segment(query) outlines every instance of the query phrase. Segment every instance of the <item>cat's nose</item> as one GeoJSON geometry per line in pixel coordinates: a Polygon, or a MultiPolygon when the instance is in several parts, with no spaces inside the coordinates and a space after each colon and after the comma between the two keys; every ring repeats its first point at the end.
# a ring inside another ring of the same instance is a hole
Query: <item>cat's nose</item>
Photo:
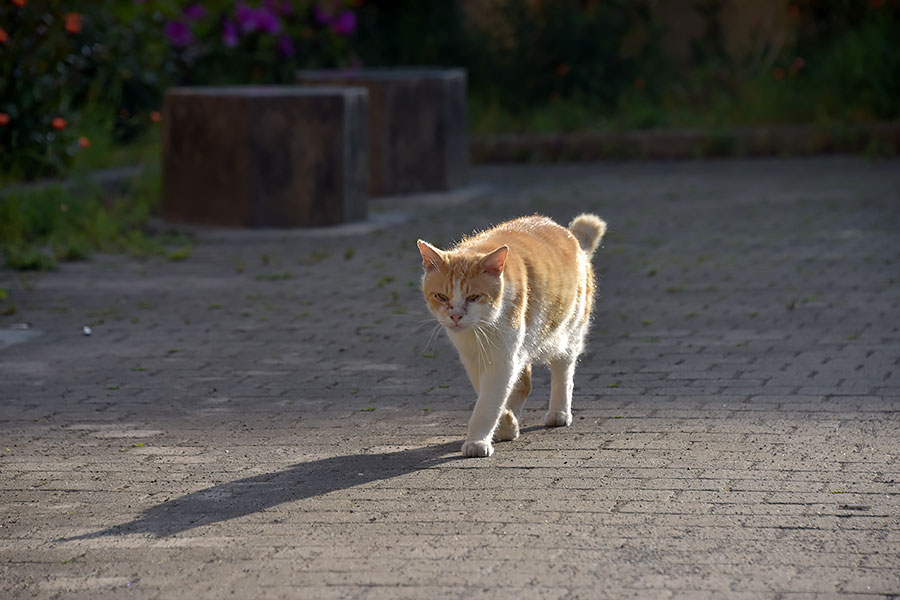
{"type": "Polygon", "coordinates": [[[454,314],[452,313],[449,315],[454,324],[458,324],[462,317],[462,315],[460,314],[454,314]]]}

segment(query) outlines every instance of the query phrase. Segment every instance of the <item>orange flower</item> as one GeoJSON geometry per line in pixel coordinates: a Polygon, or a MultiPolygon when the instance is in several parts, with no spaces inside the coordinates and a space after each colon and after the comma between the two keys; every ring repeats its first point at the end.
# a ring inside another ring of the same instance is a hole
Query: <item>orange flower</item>
{"type": "Polygon", "coordinates": [[[0,44],[5,44],[9,41],[9,36],[7,32],[1,28],[0,29],[0,44]]]}
{"type": "Polygon", "coordinates": [[[149,117],[152,122],[157,123],[161,121],[162,119],[161,113],[158,111],[154,110],[149,113],[149,117]]]}
{"type": "Polygon", "coordinates": [[[13,4],[20,8],[25,6],[24,5],[26,4],[26,0],[12,0],[13,4]]]}
{"type": "Polygon", "coordinates": [[[80,32],[82,28],[82,16],[78,13],[66,13],[64,19],[65,17],[65,27],[66,31],[72,34],[75,34],[80,32]]]}
{"type": "Polygon", "coordinates": [[[644,89],[645,85],[645,81],[643,77],[637,76],[639,77],[636,77],[633,83],[633,87],[638,90],[644,89]]]}
{"type": "Polygon", "coordinates": [[[779,67],[774,70],[773,75],[774,79],[779,81],[783,79],[784,77],[784,72],[782,68],[779,67]]]}
{"type": "Polygon", "coordinates": [[[11,120],[10,115],[4,112],[0,112],[0,126],[4,126],[8,124],[11,120]]]}
{"type": "Polygon", "coordinates": [[[66,120],[60,117],[55,117],[57,118],[52,119],[51,124],[55,130],[60,131],[64,129],[67,125],[66,120]]]}
{"type": "Polygon", "coordinates": [[[78,140],[78,144],[80,148],[84,149],[88,148],[91,144],[89,139],[85,136],[81,136],[78,140]]]}
{"type": "Polygon", "coordinates": [[[555,71],[557,75],[561,77],[566,75],[570,71],[570,67],[564,63],[562,63],[557,66],[555,71]]]}

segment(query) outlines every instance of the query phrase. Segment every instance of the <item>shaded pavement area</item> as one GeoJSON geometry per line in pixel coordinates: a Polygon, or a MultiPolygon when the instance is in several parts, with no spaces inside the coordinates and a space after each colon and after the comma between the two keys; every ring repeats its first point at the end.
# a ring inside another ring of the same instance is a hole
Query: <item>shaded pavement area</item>
{"type": "Polygon", "coordinates": [[[829,158],[488,167],[474,169],[472,189],[444,196],[377,200],[369,224],[310,231],[197,230],[193,255],[182,263],[103,255],[41,276],[0,270],[0,283],[19,310],[0,321],[0,597],[281,598],[898,598],[900,588],[900,159],[829,158]],[[429,320],[419,290],[418,237],[442,245],[508,218],[539,211],[565,223],[584,210],[603,216],[611,228],[595,258],[599,294],[588,349],[577,370],[573,426],[551,430],[538,426],[549,396],[549,373],[537,368],[519,441],[498,443],[491,459],[462,459],[459,454],[474,396],[452,347],[429,320]]]}

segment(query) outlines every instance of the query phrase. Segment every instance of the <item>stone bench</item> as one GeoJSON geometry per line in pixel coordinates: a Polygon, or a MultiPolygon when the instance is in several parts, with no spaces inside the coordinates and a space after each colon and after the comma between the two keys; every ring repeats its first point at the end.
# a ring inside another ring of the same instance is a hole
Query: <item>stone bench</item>
{"type": "Polygon", "coordinates": [[[332,225],[366,218],[367,209],[368,93],[363,88],[282,86],[219,87],[174,88],[167,91],[164,104],[163,133],[163,215],[166,220],[185,223],[248,227],[302,227],[332,225]]]}
{"type": "Polygon", "coordinates": [[[467,77],[464,69],[384,69],[298,71],[296,82],[311,85],[341,85],[365,87],[369,93],[369,191],[372,196],[444,191],[464,186],[468,180],[468,146],[466,113],[467,77]]]}

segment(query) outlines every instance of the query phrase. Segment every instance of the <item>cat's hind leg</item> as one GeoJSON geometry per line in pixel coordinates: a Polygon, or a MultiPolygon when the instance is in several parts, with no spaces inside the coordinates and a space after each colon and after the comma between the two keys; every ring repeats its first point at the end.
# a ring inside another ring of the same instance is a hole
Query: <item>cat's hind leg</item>
{"type": "Polygon", "coordinates": [[[531,381],[532,367],[529,363],[523,370],[512,390],[508,399],[504,410],[500,418],[498,428],[495,433],[496,439],[500,441],[509,441],[517,439],[519,435],[519,423],[518,418],[525,401],[530,393],[532,384],[531,381]]]}
{"type": "Polygon", "coordinates": [[[551,392],[548,411],[545,416],[544,423],[547,427],[568,426],[572,421],[571,407],[574,384],[574,374],[577,356],[561,358],[551,361],[549,365],[551,376],[551,392]]]}

